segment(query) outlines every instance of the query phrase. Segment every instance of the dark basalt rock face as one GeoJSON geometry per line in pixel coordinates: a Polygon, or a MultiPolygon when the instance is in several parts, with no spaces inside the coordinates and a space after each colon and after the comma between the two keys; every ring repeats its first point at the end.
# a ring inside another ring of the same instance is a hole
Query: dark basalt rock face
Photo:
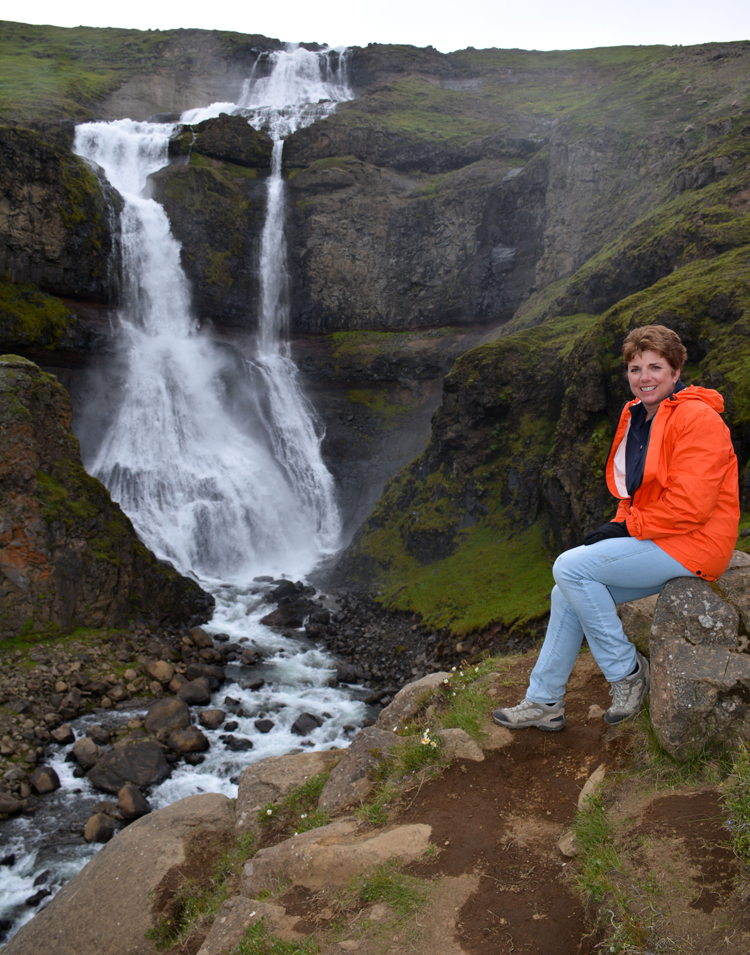
{"type": "Polygon", "coordinates": [[[122,200],[118,193],[96,175],[86,163],[71,153],[59,127],[53,127],[44,135],[29,129],[0,125],[0,271],[14,282],[31,283],[55,294],[106,304],[116,297],[119,276],[110,265],[118,259],[119,222],[122,200]]]}
{"type": "Polygon", "coordinates": [[[119,627],[135,617],[158,624],[206,621],[214,600],[193,582],[160,563],[138,540],[131,524],[102,484],[83,470],[76,438],[70,432],[71,412],[69,396],[56,379],[25,359],[5,355],[0,361],[0,637],[15,637],[22,629],[53,632],[80,627],[119,627]]]}
{"type": "Polygon", "coordinates": [[[261,236],[265,217],[266,187],[265,178],[256,178],[258,170],[235,163],[206,158],[206,166],[172,164],[155,173],[150,180],[156,198],[165,208],[175,237],[180,241],[182,264],[191,281],[194,311],[199,318],[226,327],[237,327],[247,330],[256,328],[259,294],[258,266],[261,236]]]}

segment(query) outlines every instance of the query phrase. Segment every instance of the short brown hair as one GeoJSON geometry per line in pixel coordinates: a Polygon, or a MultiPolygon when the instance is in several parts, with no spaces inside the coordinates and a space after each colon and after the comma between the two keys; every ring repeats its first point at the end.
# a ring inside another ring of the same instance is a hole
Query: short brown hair
{"type": "Polygon", "coordinates": [[[679,371],[687,360],[687,351],[676,332],[662,325],[650,325],[633,329],[625,339],[622,350],[625,362],[630,363],[636,355],[648,350],[654,351],[667,361],[673,371],[679,371]]]}

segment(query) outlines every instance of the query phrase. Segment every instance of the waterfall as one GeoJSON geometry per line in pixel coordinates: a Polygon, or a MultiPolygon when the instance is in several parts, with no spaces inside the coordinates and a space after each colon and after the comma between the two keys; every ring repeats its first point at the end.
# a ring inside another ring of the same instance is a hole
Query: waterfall
{"type": "Polygon", "coordinates": [[[167,147],[174,125],[123,121],[83,124],[76,129],[75,152],[100,166],[125,201],[122,222],[124,306],[120,314],[120,342],[125,368],[117,405],[95,448],[87,450],[85,466],[107,486],[150,548],[182,569],[210,579],[237,578],[259,573],[302,575],[339,544],[340,524],[332,478],[321,457],[322,430],[313,409],[302,392],[288,344],[289,295],[284,228],[284,185],[281,172],[283,139],[300,126],[309,124],[352,95],[346,82],[345,56],[334,51],[318,53],[292,47],[267,55],[267,76],[250,75],[237,104],[218,104],[183,114],[182,122],[197,122],[221,112],[242,113],[252,125],[268,129],[274,141],[261,254],[259,332],[248,375],[258,390],[243,406],[255,408],[252,419],[239,420],[226,401],[227,358],[208,335],[200,332],[191,311],[189,286],[180,264],[180,251],[162,206],[144,194],[149,175],[168,163],[167,147]]]}

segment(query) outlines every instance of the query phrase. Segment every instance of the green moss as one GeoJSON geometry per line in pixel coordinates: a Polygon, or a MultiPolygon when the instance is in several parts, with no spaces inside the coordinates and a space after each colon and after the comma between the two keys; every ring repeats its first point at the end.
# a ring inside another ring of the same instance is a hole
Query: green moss
{"type": "Polygon", "coordinates": [[[6,279],[0,279],[0,347],[13,344],[38,345],[53,351],[64,334],[74,327],[77,317],[58,299],[42,292],[34,286],[10,282],[6,279]]]}
{"type": "Polygon", "coordinates": [[[390,609],[418,612],[427,626],[448,627],[453,634],[461,635],[484,629],[495,622],[509,627],[518,626],[542,617],[549,610],[549,594],[553,584],[550,561],[546,553],[541,525],[537,523],[516,535],[507,537],[510,521],[504,520],[501,512],[489,521],[458,532],[459,539],[456,551],[446,558],[424,565],[406,553],[391,531],[381,529],[369,534],[362,552],[378,559],[385,553],[395,554],[389,571],[379,579],[379,599],[390,609]]]}
{"type": "Polygon", "coordinates": [[[229,288],[233,283],[233,279],[229,261],[231,254],[228,250],[219,251],[206,246],[206,257],[207,263],[205,271],[205,277],[207,282],[229,288]]]}

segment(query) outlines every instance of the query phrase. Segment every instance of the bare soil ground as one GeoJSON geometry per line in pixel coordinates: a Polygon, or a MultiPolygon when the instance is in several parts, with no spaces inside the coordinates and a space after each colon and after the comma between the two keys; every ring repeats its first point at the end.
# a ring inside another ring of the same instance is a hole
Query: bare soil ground
{"type": "MultiPolygon", "coordinates": [[[[607,807],[616,826],[616,837],[624,872],[611,874],[642,930],[638,948],[615,946],[612,951],[693,955],[746,955],[750,950],[750,919],[735,890],[739,867],[730,849],[717,789],[650,791],[640,782],[617,772],[628,765],[633,731],[628,725],[610,729],[601,717],[609,702],[608,686],[589,654],[580,656],[569,687],[566,710],[569,724],[562,733],[491,731],[484,762],[457,761],[442,775],[405,794],[393,821],[429,823],[437,854],[409,868],[411,873],[430,882],[429,902],[412,916],[390,921],[381,913],[374,922],[369,909],[351,915],[321,947],[323,955],[350,951],[365,955],[390,955],[407,950],[418,955],[580,955],[611,949],[601,925],[610,922],[611,897],[588,905],[573,883],[577,862],[563,857],[557,840],[572,825],[581,788],[595,768],[604,763],[608,771],[607,807]]],[[[292,889],[279,900],[298,920],[294,929],[306,935],[314,932],[319,942],[326,937],[323,899],[292,889]]],[[[515,704],[522,697],[535,655],[531,654],[495,680],[492,691],[499,705],[515,704]]]]}

